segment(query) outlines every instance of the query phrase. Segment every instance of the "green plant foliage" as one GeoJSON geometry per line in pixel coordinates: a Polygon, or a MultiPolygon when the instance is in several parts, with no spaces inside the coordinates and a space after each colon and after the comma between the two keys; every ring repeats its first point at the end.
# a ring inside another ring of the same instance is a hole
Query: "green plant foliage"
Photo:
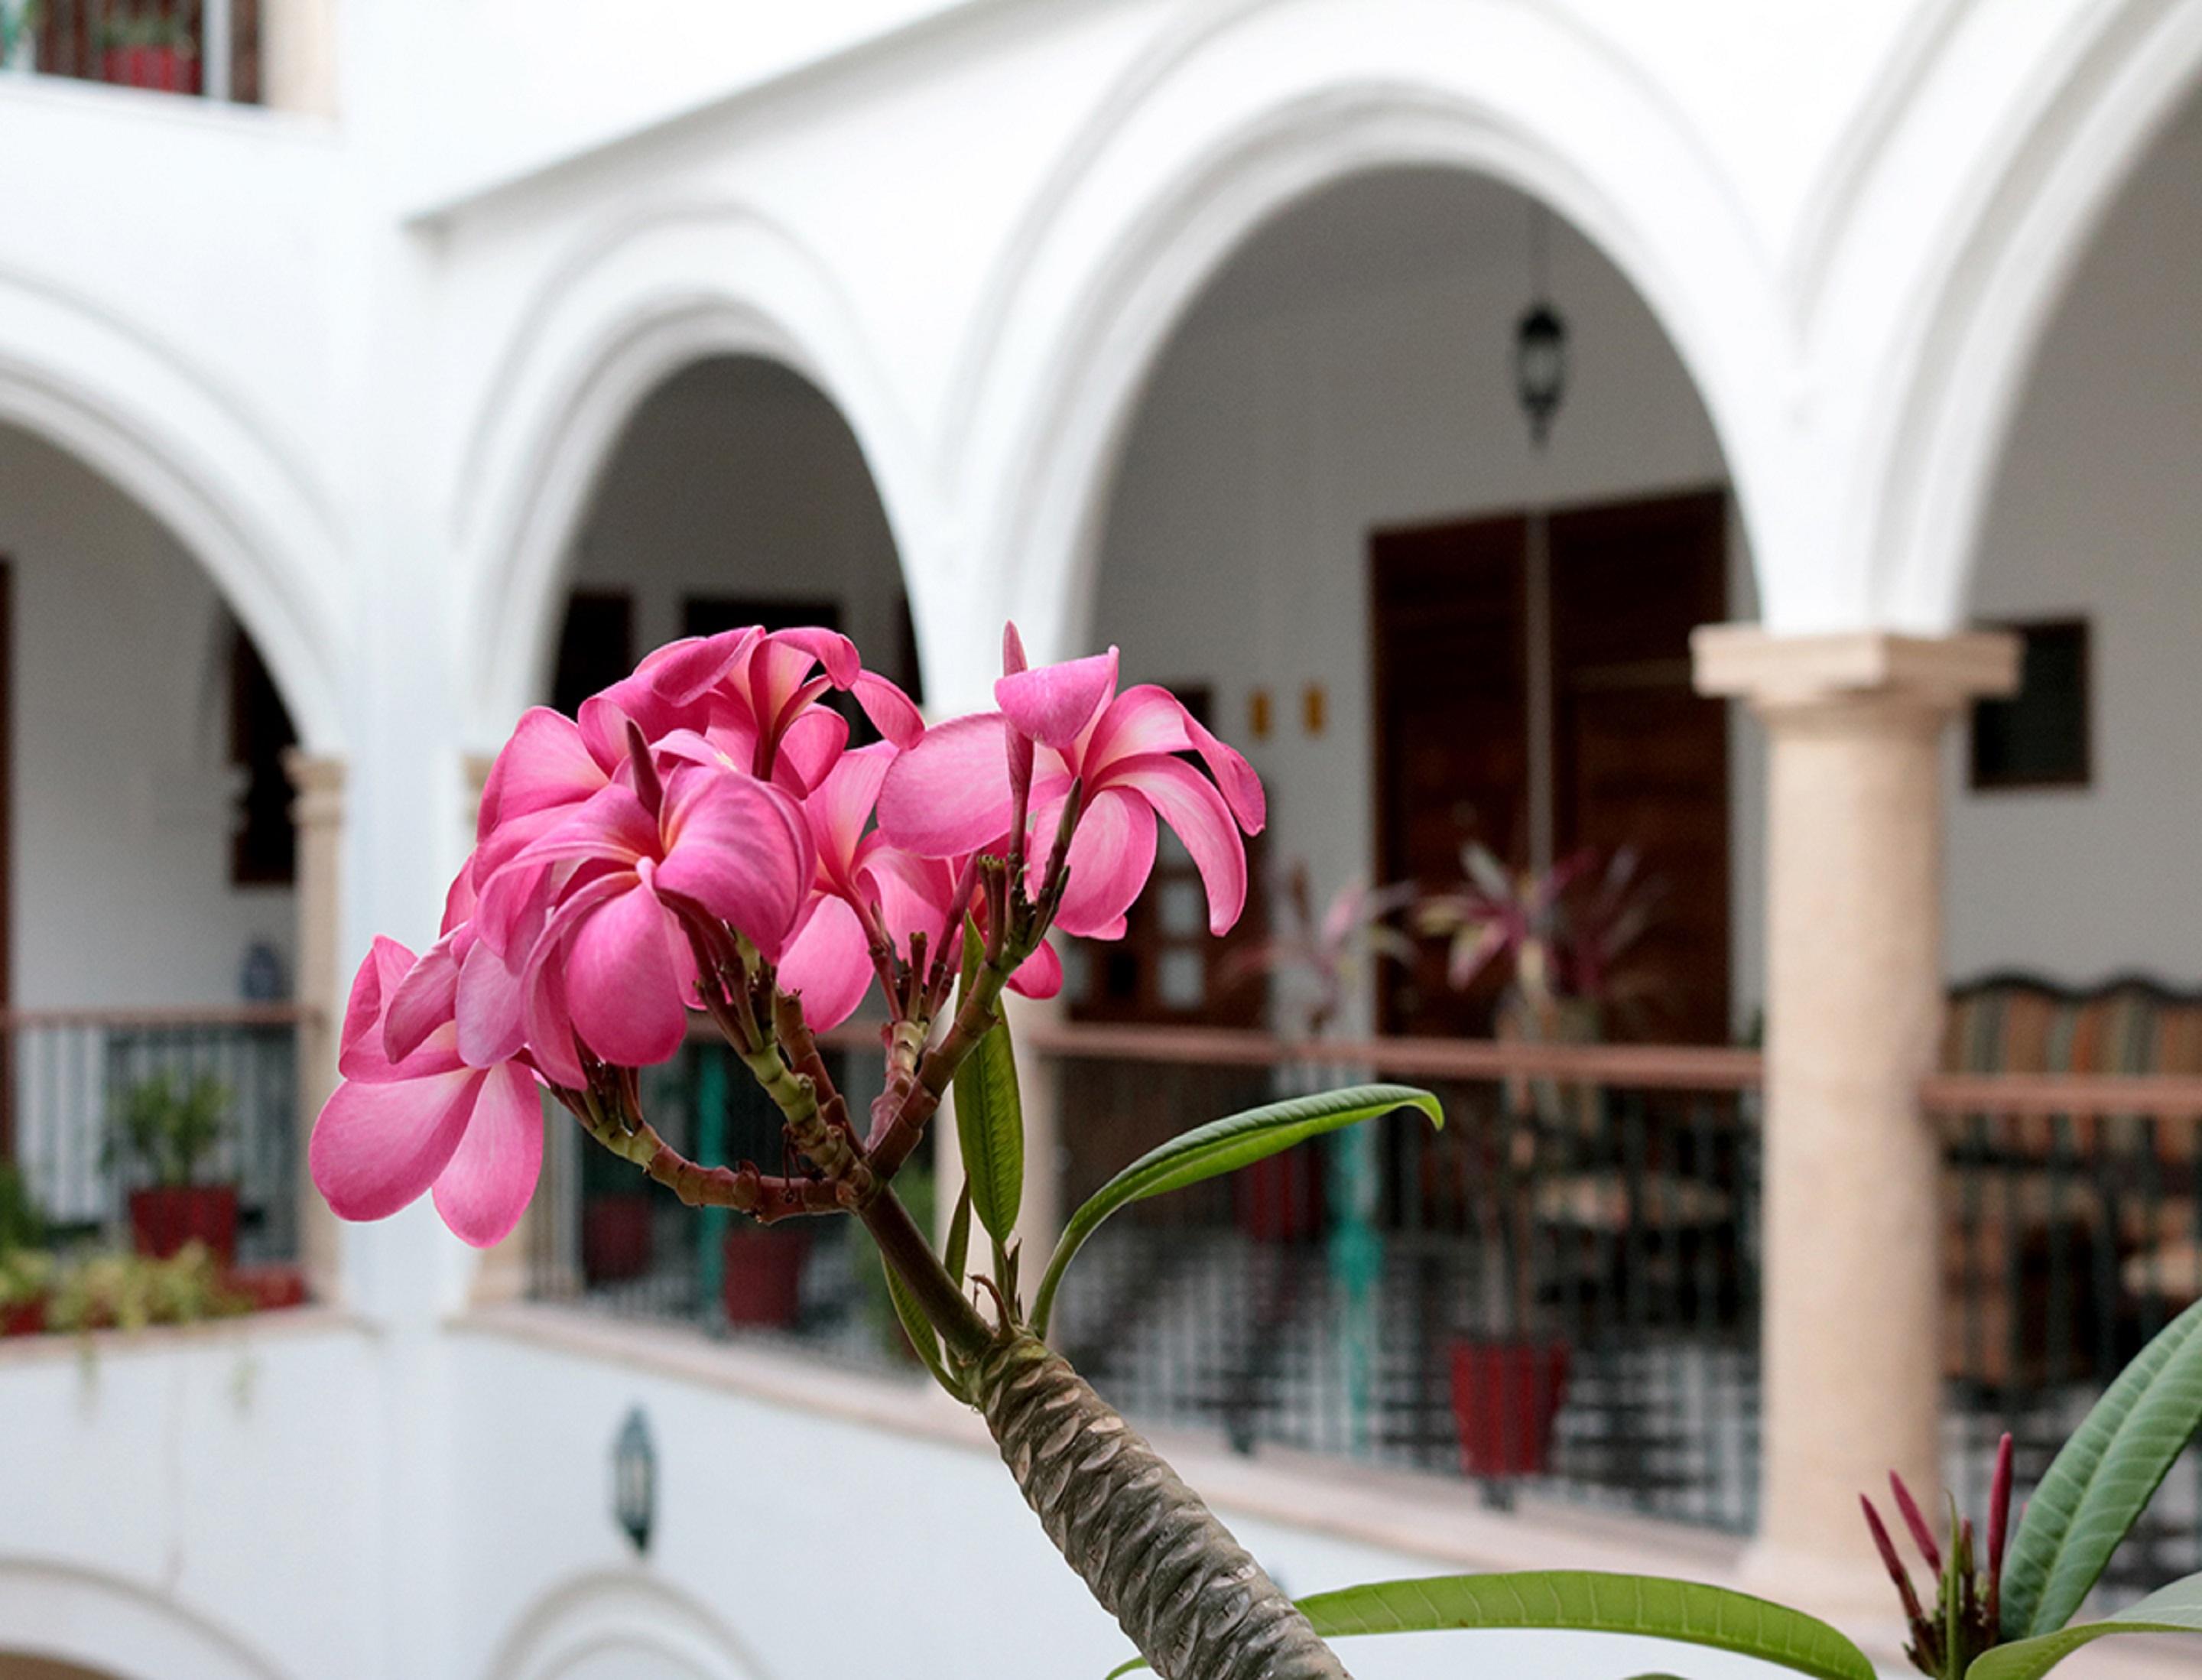
{"type": "Polygon", "coordinates": [[[881,1256],[881,1266],[887,1292],[896,1316],[911,1347],[942,1388],[960,1400],[966,1398],[960,1386],[952,1378],[943,1359],[938,1335],[909,1288],[881,1256]]]}
{"type": "Polygon", "coordinates": [[[2011,1548],[2002,1586],[2001,1630],[2005,1641],[2032,1640],[2058,1631],[2076,1612],[2114,1553],[2202,1423],[2202,1302],[2172,1321],[2121,1373],[2058,1454],[2025,1509],[2011,1548]]]}
{"type": "Polygon", "coordinates": [[[952,1282],[961,1288],[966,1273],[972,1212],[972,1197],[970,1183],[967,1177],[952,1212],[944,1256],[944,1264],[952,1282]]]}
{"type": "Polygon", "coordinates": [[[1013,1046],[1006,1021],[990,1029],[956,1073],[953,1084],[957,1135],[974,1211],[1000,1253],[1010,1241],[1020,1211],[1024,1175],[1023,1123],[1013,1046]]]}
{"type": "Polygon", "coordinates": [[[227,1129],[233,1096],[227,1084],[211,1075],[201,1074],[186,1082],[166,1070],[136,1082],[122,1093],[116,1105],[114,1145],[134,1158],[156,1184],[163,1187],[188,1186],[227,1129]]]}
{"type": "Polygon", "coordinates": [[[185,1324],[249,1312],[250,1300],[226,1288],[214,1256],[204,1245],[193,1241],[164,1260],[129,1253],[92,1255],[72,1264],[56,1278],[47,1310],[47,1323],[51,1329],[67,1331],[116,1328],[132,1331],[154,1324],[185,1324]]]}
{"type": "MultiPolygon", "coordinates": [[[[1372,1583],[1316,1595],[1296,1601],[1322,1637],[1457,1630],[1558,1630],[1657,1637],[1744,1654],[1824,1680],[1875,1680],[1873,1665],[1846,1636],[1814,1617],[1731,1590],[1659,1577],[1580,1571],[1542,1571],[1441,1577],[1372,1583]]],[[[1145,1665],[1136,1660],[1111,1671],[1110,1680],[1145,1665]]]]}
{"type": "Polygon", "coordinates": [[[1311,1138],[1404,1108],[1418,1108],[1440,1128],[1445,1119],[1440,1100],[1424,1090],[1397,1085],[1368,1085],[1281,1101],[1239,1113],[1189,1131],[1145,1155],[1111,1179],[1072,1215],[1051,1257],[1036,1296],[1031,1322],[1034,1333],[1044,1337],[1055,1294],[1069,1261],[1095,1229],[1122,1206],[1228,1173],[1311,1138]]]}
{"type": "Polygon", "coordinates": [[[20,1248],[0,1248],[0,1310],[26,1306],[44,1298],[50,1292],[56,1267],[53,1256],[40,1250],[20,1248]]]}
{"type": "Polygon", "coordinates": [[[12,1251],[42,1248],[46,1241],[45,1223],[31,1196],[27,1184],[21,1170],[12,1164],[0,1160],[0,1257],[12,1251]]]}
{"type": "Polygon", "coordinates": [[[2068,1656],[2096,1640],[2114,1635],[2202,1633],[2202,1574],[2180,1580],[2103,1621],[2071,1627],[1993,1648],[1980,1656],[1968,1671],[1967,1680],[2036,1680],[2068,1656]]]}

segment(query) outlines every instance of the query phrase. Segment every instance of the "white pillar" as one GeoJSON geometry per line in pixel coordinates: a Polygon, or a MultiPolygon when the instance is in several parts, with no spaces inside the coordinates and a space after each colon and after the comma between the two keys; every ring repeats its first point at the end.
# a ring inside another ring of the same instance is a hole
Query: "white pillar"
{"type": "Polygon", "coordinates": [[[1694,638],[1697,687],[1704,693],[1746,697],[1769,730],[1761,1524],[1750,1571],[1757,1581],[1824,1607],[1883,1611],[1887,1589],[1863,1530],[1857,1500],[1899,1470],[1932,1509],[1940,1477],[1940,1150],[1916,1099],[1919,1080],[1931,1069],[1942,1019],[1941,736],[1971,696],[2008,692],[2016,680],[2016,643],[1999,633],[1919,639],[1873,632],[1781,638],[1741,625],[1704,628],[1694,638]]]}
{"type": "Polygon", "coordinates": [[[333,119],[338,109],[336,0],[265,0],[260,11],[261,99],[270,108],[333,119]]]}
{"type": "Polygon", "coordinates": [[[346,769],[344,760],[293,749],[286,757],[285,768],[294,791],[291,813],[296,833],[296,893],[297,922],[297,999],[304,1014],[298,1035],[297,1158],[299,1260],[315,1298],[329,1302],[342,1298],[341,1241],[339,1222],[310,1182],[306,1166],[307,1147],[318,1111],[337,1082],[338,1039],[350,978],[339,970],[346,769]]]}

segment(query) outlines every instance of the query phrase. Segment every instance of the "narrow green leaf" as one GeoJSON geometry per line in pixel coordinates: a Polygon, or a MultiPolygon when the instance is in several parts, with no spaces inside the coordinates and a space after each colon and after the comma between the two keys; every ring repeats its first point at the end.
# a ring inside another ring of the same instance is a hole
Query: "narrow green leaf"
{"type": "Polygon", "coordinates": [[[2025,1509],[2010,1550],[2002,1591],[2001,1631],[2007,1641],[2028,1640],[2056,1632],[2075,1614],[2180,1454],[2202,1426],[2202,1302],[2172,1321],[2122,1372],[2061,1450],[2025,1509]]]}
{"type": "Polygon", "coordinates": [[[1422,1110],[1435,1126],[1443,1126],[1443,1110],[1437,1099],[1428,1092],[1398,1085],[1368,1085],[1281,1101],[1239,1113],[1189,1131],[1145,1155],[1111,1179],[1072,1215],[1050,1261],[1037,1294],[1031,1321],[1034,1334],[1044,1336],[1055,1293],[1069,1261],[1093,1231],[1118,1208],[1229,1172],[1316,1136],[1408,1106],[1422,1110]]]}
{"type": "Polygon", "coordinates": [[[1021,1206],[1024,1173],[1022,1115],[1013,1047],[1006,1021],[990,1029],[956,1073],[953,1082],[956,1130],[974,1209],[998,1249],[1012,1236],[1021,1206]]]}
{"type": "Polygon", "coordinates": [[[1966,1680],[2038,1680],[2064,1658],[2096,1640],[2116,1634],[2202,1634],[2202,1574],[2183,1578],[2102,1621],[2069,1628],[1993,1648],[1976,1659],[1968,1671],[1966,1680]]]}
{"type": "Polygon", "coordinates": [[[961,1400],[965,1398],[946,1370],[936,1331],[901,1278],[882,1257],[882,1264],[891,1302],[910,1345],[938,1382],[951,1394],[961,1400]]]}
{"type": "Polygon", "coordinates": [[[967,1178],[961,1189],[952,1214],[944,1254],[944,1264],[951,1278],[960,1288],[964,1280],[971,1224],[972,1197],[969,1182],[967,1178]]]}
{"type": "MultiPolygon", "coordinates": [[[[1442,1577],[1373,1583],[1312,1595],[1297,1602],[1317,1633],[1326,1639],[1359,1635],[1487,1629],[1572,1630],[1656,1637],[1744,1654],[1824,1680],[1875,1680],[1872,1664],[1847,1637],[1824,1622],[1785,1606],[1723,1589],[1665,1578],[1581,1571],[1543,1571],[1442,1577]]],[[[1112,1671],[1110,1680],[1145,1665],[1135,1660],[1112,1671]]]]}

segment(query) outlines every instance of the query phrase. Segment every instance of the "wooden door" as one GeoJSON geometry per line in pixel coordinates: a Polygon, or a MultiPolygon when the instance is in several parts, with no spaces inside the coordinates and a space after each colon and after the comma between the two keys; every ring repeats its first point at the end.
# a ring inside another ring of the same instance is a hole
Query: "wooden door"
{"type": "MultiPolygon", "coordinates": [[[[1604,854],[1633,845],[1662,893],[1657,921],[1635,952],[1628,1003],[1610,1026],[1616,1036],[1720,1042],[1728,1035],[1728,800],[1725,710],[1690,688],[1689,630],[1725,616],[1727,497],[1715,491],[1556,511],[1548,517],[1548,678],[1552,745],[1550,818],[1556,858],[1587,845],[1604,854]]],[[[1529,864],[1531,650],[1528,519],[1513,515],[1375,534],[1371,543],[1374,725],[1380,876],[1440,890],[1459,881],[1463,844],[1477,839],[1516,869],[1529,864]]],[[[1463,994],[1445,987],[1442,950],[1425,945],[1411,973],[1392,972],[1380,1003],[1386,1029],[1445,1035],[1488,1035],[1501,981],[1495,973],[1463,994]]]]}

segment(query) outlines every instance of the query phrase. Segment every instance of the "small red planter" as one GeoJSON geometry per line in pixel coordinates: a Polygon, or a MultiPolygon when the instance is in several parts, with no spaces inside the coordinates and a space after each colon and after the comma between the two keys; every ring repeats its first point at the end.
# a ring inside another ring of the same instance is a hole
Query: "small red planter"
{"type": "Polygon", "coordinates": [[[1256,1241],[1272,1243],[1310,1241],[1321,1235],[1324,1223],[1325,1203],[1320,1154],[1313,1150],[1296,1148],[1256,1161],[1233,1176],[1234,1198],[1239,1227],[1256,1241]]]}
{"type": "Polygon", "coordinates": [[[42,1299],[0,1307],[0,1338],[38,1335],[44,1332],[46,1305],[42,1299]]]}
{"type": "Polygon", "coordinates": [[[584,1276],[591,1282],[624,1281],[647,1274],[653,1259],[652,1211],[650,1196],[645,1192],[615,1191],[589,1196],[582,1208],[581,1249],[584,1276]]]}
{"type": "Polygon", "coordinates": [[[226,1286],[249,1300],[254,1312],[288,1309],[305,1304],[308,1295],[304,1277],[298,1267],[280,1264],[241,1267],[230,1273],[225,1280],[226,1286]]]}
{"type": "Polygon", "coordinates": [[[238,1200],[235,1186],[191,1186],[151,1188],[131,1192],[128,1201],[134,1247],[138,1253],[156,1259],[170,1258],[191,1241],[203,1242],[225,1269],[234,1260],[238,1200]]]}
{"type": "Polygon", "coordinates": [[[1463,1473],[1489,1482],[1540,1475],[1547,1471],[1554,1423],[1564,1397],[1570,1368],[1570,1350],[1563,1341],[1463,1340],[1451,1344],[1451,1400],[1461,1445],[1463,1473]]]}
{"type": "Polygon", "coordinates": [[[810,1245],[810,1234],[798,1224],[771,1227],[738,1224],[727,1231],[723,1246],[722,1302],[729,1324],[791,1328],[799,1317],[801,1277],[810,1245]]]}
{"type": "Polygon", "coordinates": [[[202,88],[197,56],[166,44],[109,47],[102,54],[100,79],[107,84],[176,93],[196,94],[202,88]]]}

